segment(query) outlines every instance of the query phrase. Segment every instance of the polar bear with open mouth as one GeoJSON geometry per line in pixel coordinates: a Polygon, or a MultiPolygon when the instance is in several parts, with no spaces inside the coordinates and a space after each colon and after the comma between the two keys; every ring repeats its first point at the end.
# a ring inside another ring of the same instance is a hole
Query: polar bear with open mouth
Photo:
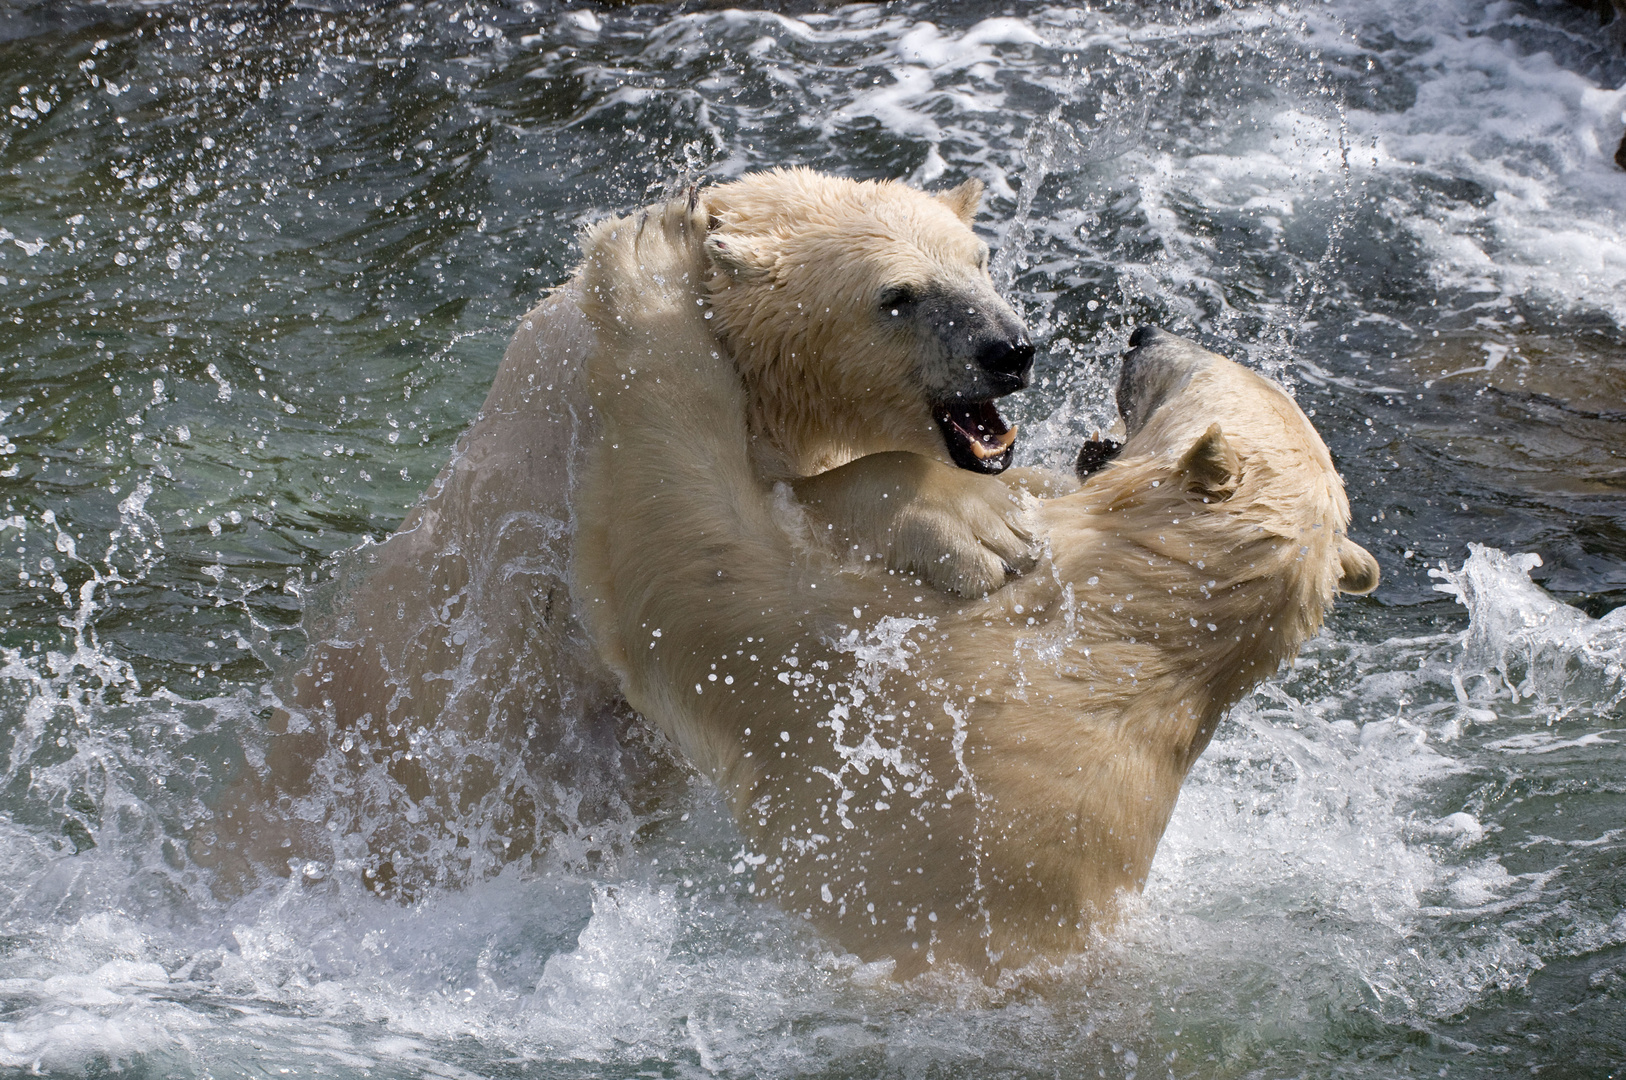
{"type": "MultiPolygon", "coordinates": [[[[230,891],[265,867],[358,863],[374,888],[405,895],[534,856],[564,832],[591,837],[598,824],[641,813],[637,788],[662,771],[637,737],[638,725],[583,631],[571,580],[580,539],[575,520],[583,453],[598,440],[597,405],[582,376],[598,338],[582,309],[589,300],[579,273],[523,317],[484,405],[440,476],[395,536],[358,552],[329,613],[307,612],[313,647],[283,681],[264,760],[241,772],[194,835],[193,850],[230,891]]],[[[857,181],[783,168],[699,191],[694,211],[705,219],[701,328],[731,358],[751,472],[760,484],[782,483],[850,558],[914,575],[932,586],[968,597],[985,595],[1034,562],[1014,489],[1001,481],[1017,436],[994,402],[1029,382],[1034,351],[1022,323],[995,291],[987,272],[988,247],[971,230],[982,188],[975,180],[933,195],[890,181],[857,181]]]]}

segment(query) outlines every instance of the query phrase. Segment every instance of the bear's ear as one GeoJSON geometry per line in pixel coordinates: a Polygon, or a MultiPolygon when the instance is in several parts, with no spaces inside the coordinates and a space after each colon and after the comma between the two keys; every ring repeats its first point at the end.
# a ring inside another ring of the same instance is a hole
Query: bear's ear
{"type": "Polygon", "coordinates": [[[980,179],[972,178],[949,190],[937,194],[936,198],[943,203],[968,226],[972,224],[979,209],[984,186],[980,179]]]}
{"type": "Polygon", "coordinates": [[[1183,477],[1186,490],[1202,496],[1209,501],[1222,501],[1234,494],[1240,481],[1241,467],[1240,458],[1225,437],[1219,424],[1214,422],[1182,457],[1177,467],[1178,471],[1183,477]]]}
{"type": "Polygon", "coordinates": [[[1341,574],[1338,586],[1340,593],[1363,595],[1371,592],[1378,586],[1380,579],[1380,569],[1374,557],[1362,547],[1347,539],[1342,539],[1339,546],[1341,574]]]}
{"type": "Polygon", "coordinates": [[[712,264],[740,278],[753,278],[765,275],[772,269],[773,261],[767,246],[761,239],[733,233],[724,234],[710,232],[704,242],[704,248],[712,264]]]}

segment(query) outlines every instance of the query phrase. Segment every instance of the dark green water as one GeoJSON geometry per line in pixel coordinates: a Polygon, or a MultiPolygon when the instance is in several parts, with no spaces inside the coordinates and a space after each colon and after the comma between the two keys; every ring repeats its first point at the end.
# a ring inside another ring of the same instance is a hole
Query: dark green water
{"type": "Polygon", "coordinates": [[[928,2],[759,12],[665,5],[606,10],[541,3],[358,6],[0,3],[0,974],[0,1069],[61,1075],[740,1076],[1618,1076],[1626,1066],[1626,624],[1603,616],[1626,601],[1626,181],[1609,159],[1626,123],[1626,61],[1587,15],[1549,4],[1424,3],[1064,7],[928,2]],[[1191,778],[1138,913],[1091,956],[992,988],[951,982],[898,987],[745,895],[733,830],[703,784],[615,836],[564,825],[547,858],[401,907],[332,879],[218,901],[184,845],[215,791],[263,747],[267,680],[303,648],[302,611],[347,549],[393,531],[480,404],[515,318],[569,271],[582,224],[645,203],[680,178],[789,163],[942,187],[976,175],[989,185],[983,222],[1003,282],[1042,340],[1038,385],[1018,407],[1029,461],[1061,462],[1111,410],[1105,392],[1130,329],[1155,321],[1284,378],[1324,430],[1386,581],[1374,598],[1342,604],[1322,640],[1235,712],[1191,778]],[[1539,568],[1497,553],[1539,552],[1539,568]]]}

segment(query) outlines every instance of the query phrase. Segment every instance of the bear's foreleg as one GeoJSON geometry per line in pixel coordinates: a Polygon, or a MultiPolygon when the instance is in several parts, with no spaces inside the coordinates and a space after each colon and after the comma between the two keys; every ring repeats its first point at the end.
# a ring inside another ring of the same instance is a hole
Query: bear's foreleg
{"type": "Polygon", "coordinates": [[[1024,517],[1022,493],[997,477],[973,473],[912,453],[899,451],[868,455],[829,471],[790,482],[794,493],[812,519],[814,540],[829,539],[844,558],[878,562],[892,570],[917,575],[936,588],[968,598],[984,597],[1036,563],[1034,539],[1024,517]]]}

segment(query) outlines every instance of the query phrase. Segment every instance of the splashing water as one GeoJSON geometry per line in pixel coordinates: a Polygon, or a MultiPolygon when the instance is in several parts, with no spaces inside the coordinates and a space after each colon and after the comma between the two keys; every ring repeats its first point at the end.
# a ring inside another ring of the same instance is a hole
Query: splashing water
{"type": "Polygon", "coordinates": [[[1505,690],[1513,703],[1530,697],[1554,705],[1593,710],[1606,715],[1626,698],[1626,608],[1617,609],[1601,619],[1592,619],[1574,608],[1556,601],[1529,580],[1529,572],[1543,564],[1539,554],[1508,555],[1483,545],[1469,544],[1470,558],[1458,572],[1444,567],[1429,573],[1442,581],[1435,588],[1456,598],[1470,612],[1471,620],[1454,680],[1461,700],[1469,700],[1463,676],[1485,678],[1490,694],[1505,690]]]}

